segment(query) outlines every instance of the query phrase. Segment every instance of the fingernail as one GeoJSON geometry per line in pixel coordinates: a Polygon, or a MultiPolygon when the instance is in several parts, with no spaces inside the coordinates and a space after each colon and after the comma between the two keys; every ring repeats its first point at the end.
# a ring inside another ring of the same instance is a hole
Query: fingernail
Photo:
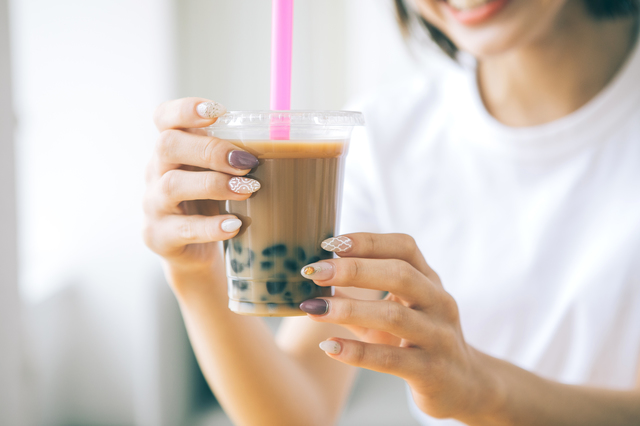
{"type": "Polygon", "coordinates": [[[304,301],[300,305],[300,309],[305,312],[314,315],[324,315],[328,312],[329,304],[327,300],[323,299],[312,299],[304,301]]]}
{"type": "Polygon", "coordinates": [[[332,252],[345,252],[352,248],[352,240],[345,236],[337,236],[339,237],[334,237],[324,240],[321,244],[321,246],[324,250],[332,252]]]}
{"type": "Polygon", "coordinates": [[[335,268],[333,264],[326,262],[320,262],[307,265],[301,269],[301,273],[303,277],[308,278],[314,280],[320,280],[320,281],[329,279],[333,277],[335,273],[335,268]]]}
{"type": "Polygon", "coordinates": [[[261,186],[259,182],[253,179],[242,177],[232,177],[229,182],[229,186],[232,191],[239,194],[248,194],[253,193],[259,190],[261,186]]]}
{"type": "Polygon", "coordinates": [[[340,343],[330,340],[326,340],[328,341],[324,341],[319,344],[320,349],[330,354],[332,354],[336,355],[340,353],[341,349],[341,347],[340,343]]]}
{"type": "Polygon", "coordinates": [[[231,151],[228,157],[228,162],[231,166],[235,168],[244,170],[253,168],[259,165],[259,161],[255,156],[248,152],[244,151],[235,150],[231,151]]]}
{"type": "Polygon", "coordinates": [[[221,223],[221,229],[226,232],[234,232],[239,229],[242,225],[242,221],[238,219],[234,218],[233,219],[229,219],[225,220],[221,223]]]}
{"type": "Polygon", "coordinates": [[[216,102],[211,101],[209,102],[204,102],[197,105],[196,110],[199,116],[209,119],[221,116],[226,113],[226,108],[222,105],[216,102]]]}

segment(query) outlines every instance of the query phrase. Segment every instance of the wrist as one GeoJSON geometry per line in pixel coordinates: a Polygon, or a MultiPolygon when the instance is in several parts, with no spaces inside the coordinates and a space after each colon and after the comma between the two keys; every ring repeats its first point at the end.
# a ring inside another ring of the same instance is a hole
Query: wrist
{"type": "Polygon", "coordinates": [[[503,372],[500,366],[501,361],[470,347],[471,358],[473,367],[472,368],[474,379],[472,380],[473,386],[469,403],[467,406],[470,409],[459,419],[469,424],[494,425],[499,425],[508,424],[500,419],[504,419],[504,410],[508,396],[507,381],[503,379],[503,372]]]}
{"type": "Polygon", "coordinates": [[[166,260],[162,263],[165,276],[177,299],[181,302],[193,297],[201,298],[208,295],[217,296],[223,295],[226,299],[226,279],[224,271],[224,266],[222,261],[213,261],[208,264],[192,264],[176,263],[166,260]]]}

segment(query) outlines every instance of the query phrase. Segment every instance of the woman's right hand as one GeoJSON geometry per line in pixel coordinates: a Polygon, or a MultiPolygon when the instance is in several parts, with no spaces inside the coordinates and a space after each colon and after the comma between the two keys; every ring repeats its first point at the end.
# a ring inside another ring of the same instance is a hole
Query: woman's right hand
{"type": "Polygon", "coordinates": [[[234,237],[242,224],[236,216],[219,213],[218,200],[244,200],[259,189],[259,182],[242,177],[259,164],[256,157],[227,141],[206,135],[203,128],[214,123],[218,117],[227,111],[222,105],[200,98],[184,98],[163,103],[155,111],[154,122],[160,132],[153,155],[146,172],[146,191],[143,204],[145,216],[144,238],[146,245],[165,259],[165,265],[171,269],[199,274],[212,272],[212,266],[222,265],[222,253],[219,242],[234,237]]]}

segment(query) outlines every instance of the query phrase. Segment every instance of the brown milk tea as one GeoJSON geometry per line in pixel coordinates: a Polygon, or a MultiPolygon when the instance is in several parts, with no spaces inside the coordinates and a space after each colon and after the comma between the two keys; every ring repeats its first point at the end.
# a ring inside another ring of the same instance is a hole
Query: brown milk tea
{"type": "Polygon", "coordinates": [[[302,277],[300,271],[304,265],[332,257],[332,253],[324,251],[319,244],[325,239],[335,235],[340,201],[344,156],[348,141],[342,140],[317,140],[303,141],[289,140],[235,141],[231,142],[254,154],[261,162],[248,176],[260,182],[262,188],[245,201],[227,201],[221,204],[222,211],[237,215],[244,223],[238,235],[225,243],[228,282],[229,308],[238,314],[264,316],[285,316],[306,315],[298,307],[302,301],[316,297],[332,295],[332,289],[316,286],[313,282],[302,277]]]}

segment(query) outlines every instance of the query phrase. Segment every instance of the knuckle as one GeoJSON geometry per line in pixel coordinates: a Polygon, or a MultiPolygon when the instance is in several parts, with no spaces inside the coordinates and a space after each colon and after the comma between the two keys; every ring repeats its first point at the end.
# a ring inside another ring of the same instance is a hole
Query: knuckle
{"type": "Polygon", "coordinates": [[[441,308],[443,311],[445,318],[448,322],[458,322],[459,318],[459,309],[457,304],[454,298],[449,294],[445,292],[442,302],[440,304],[441,308]]]}
{"type": "Polygon", "coordinates": [[[407,314],[404,307],[399,304],[395,302],[388,302],[387,304],[386,319],[387,323],[393,328],[396,328],[406,324],[407,314]]]}
{"type": "Polygon", "coordinates": [[[353,281],[357,280],[359,276],[363,266],[361,260],[357,259],[353,258],[355,259],[350,259],[349,266],[347,269],[347,276],[346,278],[353,281]]]}
{"type": "Polygon", "coordinates": [[[217,148],[219,144],[220,140],[214,137],[210,137],[207,141],[202,148],[201,157],[204,162],[208,164],[212,164],[215,160],[217,152],[217,148]]]}
{"type": "Polygon", "coordinates": [[[163,175],[160,180],[160,191],[163,196],[170,199],[174,198],[179,186],[178,179],[179,181],[180,172],[176,170],[170,170],[163,175]]]}
{"type": "Polygon", "coordinates": [[[149,190],[147,189],[143,195],[142,206],[143,213],[148,216],[153,216],[156,212],[156,210],[153,201],[153,197],[149,190]]]}
{"type": "Polygon", "coordinates": [[[163,112],[165,109],[166,102],[164,102],[159,105],[156,108],[153,113],[152,119],[156,126],[159,127],[163,120],[163,112]]]}
{"type": "Polygon", "coordinates": [[[179,131],[174,129],[168,129],[161,132],[158,138],[156,149],[157,154],[161,158],[167,158],[174,149],[175,142],[179,131]]]}
{"type": "Polygon", "coordinates": [[[195,223],[193,219],[188,217],[179,224],[177,231],[179,236],[182,240],[189,242],[195,240],[196,234],[196,227],[195,223]]]}
{"type": "Polygon", "coordinates": [[[390,268],[391,276],[396,278],[397,282],[405,282],[411,278],[411,268],[410,264],[403,260],[397,259],[390,260],[390,264],[391,262],[390,268]]]}
{"type": "Polygon", "coordinates": [[[201,182],[202,188],[205,194],[210,194],[210,195],[218,193],[218,183],[216,177],[216,175],[210,172],[200,172],[202,183],[201,182]]]}
{"type": "Polygon", "coordinates": [[[353,318],[354,312],[354,305],[352,300],[348,299],[344,299],[340,307],[337,311],[337,316],[339,321],[344,322],[349,322],[353,318]]]}
{"type": "Polygon", "coordinates": [[[375,234],[369,233],[366,234],[366,240],[369,247],[369,252],[372,253],[376,253],[376,245],[374,235],[375,234]]]}
{"type": "Polygon", "coordinates": [[[142,231],[142,237],[144,242],[146,246],[153,249],[155,233],[154,227],[153,226],[150,222],[146,221],[143,226],[142,231]]]}
{"type": "Polygon", "coordinates": [[[393,350],[386,350],[380,354],[379,362],[380,366],[383,370],[392,371],[396,370],[401,361],[400,357],[398,352],[393,350]]]}
{"type": "Polygon", "coordinates": [[[405,234],[401,234],[404,241],[403,241],[405,246],[412,248],[418,247],[417,246],[417,244],[415,240],[411,235],[405,234]]]}

